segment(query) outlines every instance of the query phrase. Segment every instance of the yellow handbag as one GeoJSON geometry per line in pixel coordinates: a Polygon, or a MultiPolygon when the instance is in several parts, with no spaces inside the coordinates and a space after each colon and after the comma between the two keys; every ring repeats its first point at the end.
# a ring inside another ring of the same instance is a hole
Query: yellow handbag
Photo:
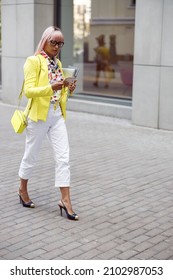
{"type": "MultiPolygon", "coordinates": [[[[16,134],[17,133],[21,134],[23,132],[27,125],[27,119],[29,112],[29,111],[31,107],[31,103],[30,106],[26,115],[25,114],[22,110],[19,110],[20,102],[20,101],[22,97],[23,90],[24,84],[24,80],[23,83],[21,91],[19,96],[19,100],[18,109],[15,110],[11,119],[11,123],[16,134]]],[[[32,104],[32,99],[31,102],[32,104]]]]}
{"type": "Polygon", "coordinates": [[[11,119],[11,123],[15,132],[18,133],[22,133],[26,127],[27,125],[27,117],[24,113],[23,111],[17,109],[17,111],[16,109],[11,119]]]}

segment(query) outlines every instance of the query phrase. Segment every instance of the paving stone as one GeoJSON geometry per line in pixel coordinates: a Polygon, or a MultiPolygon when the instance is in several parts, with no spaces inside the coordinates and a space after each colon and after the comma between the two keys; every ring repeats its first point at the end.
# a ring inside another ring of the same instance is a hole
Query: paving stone
{"type": "Polygon", "coordinates": [[[97,259],[97,257],[100,253],[100,251],[96,249],[93,249],[84,253],[81,253],[78,257],[78,259],[83,260],[97,259]]]}
{"type": "Polygon", "coordinates": [[[127,251],[120,254],[119,253],[118,259],[124,260],[128,260],[133,258],[134,257],[135,258],[137,253],[139,253],[133,249],[130,250],[127,250],[127,251]]]}
{"type": "Polygon", "coordinates": [[[108,242],[107,242],[99,246],[97,244],[97,249],[102,252],[105,252],[111,250],[113,248],[117,248],[116,245],[117,245],[114,241],[110,241],[108,242]]]}
{"type": "MultiPolygon", "coordinates": [[[[48,251],[41,253],[41,255],[39,257],[40,259],[47,260],[55,259],[60,258],[61,260],[61,256],[64,252],[64,251],[58,248],[53,248],[49,251],[48,251]]],[[[37,258],[38,260],[38,255],[37,258]]]]}
{"type": "Polygon", "coordinates": [[[154,255],[153,257],[158,260],[169,260],[167,259],[172,260],[173,260],[173,253],[172,249],[169,249],[165,250],[161,252],[154,255]]]}
{"type": "Polygon", "coordinates": [[[119,259],[120,252],[117,250],[113,248],[113,249],[110,250],[105,252],[101,252],[101,253],[97,255],[95,259],[105,260],[109,260],[114,259],[112,260],[117,259],[119,259]]]}
{"type": "MultiPolygon", "coordinates": [[[[82,261],[83,257],[83,252],[80,248],[77,248],[71,251],[69,251],[60,255],[61,258],[64,259],[68,260],[75,259],[79,259],[77,260],[81,259],[82,261]],[[82,257],[79,256],[81,256],[82,254],[82,257]]],[[[94,251],[92,250],[90,251],[88,252],[90,252],[94,251]]]]}
{"type": "Polygon", "coordinates": [[[153,244],[147,241],[143,242],[141,242],[141,243],[135,246],[134,247],[135,251],[144,252],[146,249],[154,247],[153,246],[153,244]]]}
{"type": "Polygon", "coordinates": [[[46,252],[42,249],[37,249],[33,251],[24,255],[23,257],[29,260],[36,259],[37,259],[37,257],[41,256],[46,252]]]}

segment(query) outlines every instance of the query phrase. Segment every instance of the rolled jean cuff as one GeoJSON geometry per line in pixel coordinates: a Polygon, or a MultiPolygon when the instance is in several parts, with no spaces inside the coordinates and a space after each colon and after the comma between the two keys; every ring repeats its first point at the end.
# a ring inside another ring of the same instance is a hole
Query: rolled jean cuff
{"type": "Polygon", "coordinates": [[[56,189],[58,187],[62,188],[60,187],[70,187],[70,183],[68,182],[62,182],[64,183],[59,182],[61,183],[56,183],[55,185],[56,189]]]}
{"type": "Polygon", "coordinates": [[[31,178],[31,174],[29,175],[27,175],[23,173],[20,171],[19,170],[18,174],[21,179],[28,180],[31,178]]]}

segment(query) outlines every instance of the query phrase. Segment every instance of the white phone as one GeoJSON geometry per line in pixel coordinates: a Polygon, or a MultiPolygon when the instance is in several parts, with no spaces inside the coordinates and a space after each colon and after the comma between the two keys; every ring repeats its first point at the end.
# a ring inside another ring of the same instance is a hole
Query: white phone
{"type": "Polygon", "coordinates": [[[70,77],[77,78],[77,76],[79,72],[79,70],[78,69],[71,66],[67,68],[62,68],[65,79],[70,77]]]}

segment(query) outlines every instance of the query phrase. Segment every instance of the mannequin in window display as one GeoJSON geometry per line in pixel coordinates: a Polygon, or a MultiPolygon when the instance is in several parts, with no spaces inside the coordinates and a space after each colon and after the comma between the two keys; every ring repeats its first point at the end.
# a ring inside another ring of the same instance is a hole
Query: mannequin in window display
{"type": "Polygon", "coordinates": [[[105,89],[109,87],[109,79],[106,74],[109,70],[110,60],[110,53],[109,49],[105,46],[104,36],[103,34],[98,37],[96,37],[96,38],[98,45],[94,50],[96,54],[95,58],[96,64],[96,73],[95,82],[92,84],[96,87],[98,87],[99,80],[101,72],[102,70],[104,74],[105,89]]]}

